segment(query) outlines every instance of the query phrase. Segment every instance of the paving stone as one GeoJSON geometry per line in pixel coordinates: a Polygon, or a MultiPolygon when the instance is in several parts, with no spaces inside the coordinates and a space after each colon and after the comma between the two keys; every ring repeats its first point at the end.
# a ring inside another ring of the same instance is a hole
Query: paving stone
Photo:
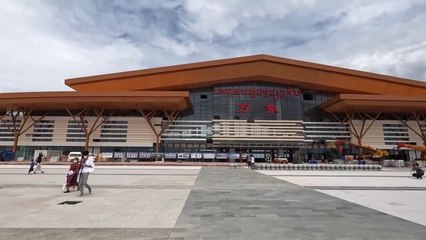
{"type": "MultiPolygon", "coordinates": [[[[213,237],[217,239],[316,239],[405,239],[425,239],[420,233],[426,233],[426,227],[364,207],[306,188],[301,187],[257,172],[244,169],[232,169],[216,167],[203,167],[198,176],[179,217],[174,228],[187,228],[187,223],[191,221],[193,230],[199,224],[200,230],[202,226],[208,225],[214,231],[200,232],[201,237],[213,237]],[[236,228],[238,232],[225,231],[224,226],[228,229],[236,228]],[[192,222],[190,218],[197,218],[192,222]]],[[[190,237],[191,232],[186,232],[187,236],[190,237]]],[[[184,232],[182,236],[186,239],[184,232]]]]}
{"type": "MultiPolygon", "coordinates": [[[[152,175],[153,179],[143,176],[144,181],[130,182],[112,187],[113,191],[121,190],[130,196],[143,199],[149,197],[140,194],[148,189],[153,193],[162,193],[162,199],[166,199],[172,193],[186,189],[191,189],[188,198],[182,200],[183,209],[172,213],[178,219],[170,227],[156,228],[143,227],[139,228],[130,227],[110,228],[15,228],[0,228],[0,239],[16,240],[27,239],[79,239],[83,240],[106,239],[210,239],[279,239],[328,240],[333,239],[350,240],[359,239],[366,240],[387,239],[404,240],[425,239],[426,227],[421,225],[315,191],[314,189],[302,187],[258,172],[240,168],[234,169],[222,167],[203,167],[192,186],[191,181],[171,176],[165,181],[157,175],[152,175]],[[149,180],[149,185],[141,184],[149,180]],[[163,181],[160,185],[157,181],[163,181]]],[[[46,209],[46,217],[58,210],[57,200],[66,197],[61,193],[38,197],[46,209]]],[[[9,173],[0,180],[6,179],[11,182],[3,185],[2,194],[7,190],[12,197],[22,197],[22,189],[29,187],[24,184],[12,183],[9,173]]],[[[110,187],[101,178],[107,179],[107,175],[98,175],[91,180],[99,182],[93,185],[98,188],[97,196],[110,187]]],[[[138,215],[140,211],[133,211],[121,217],[130,221],[138,216],[142,220],[156,219],[151,215],[138,215]]],[[[48,192],[57,187],[54,182],[49,180],[44,183],[37,183],[36,187],[48,192]]],[[[160,215],[168,217],[167,212],[171,205],[163,205],[147,204],[146,208],[156,206],[154,210],[160,214],[159,208],[165,210],[160,215]]],[[[0,219],[19,220],[19,216],[3,211],[0,215],[0,219]]],[[[64,180],[62,174],[52,175],[46,174],[44,178],[64,180]]],[[[109,216],[111,226],[123,223],[109,216]]],[[[102,201],[97,201],[97,209],[106,209],[109,205],[102,206],[102,201]]],[[[37,219],[40,215],[27,211],[28,216],[37,219]]],[[[126,170],[134,180],[138,175],[130,170],[126,170]]],[[[115,176],[124,181],[129,181],[124,174],[115,176]]],[[[91,198],[83,198],[84,204],[90,204],[91,198]]],[[[138,206],[130,204],[128,208],[132,209],[138,206]]],[[[103,199],[111,199],[110,195],[105,195],[103,199]]],[[[54,221],[61,221],[55,217],[54,221]]]]}

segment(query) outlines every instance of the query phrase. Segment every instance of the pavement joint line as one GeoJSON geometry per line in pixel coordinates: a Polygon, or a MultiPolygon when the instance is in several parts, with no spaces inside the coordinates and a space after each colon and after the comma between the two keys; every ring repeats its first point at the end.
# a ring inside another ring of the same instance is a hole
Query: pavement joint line
{"type": "Polygon", "coordinates": [[[319,190],[370,190],[399,191],[399,190],[404,191],[426,191],[426,187],[380,187],[360,186],[305,186],[305,188],[307,188],[319,190]]]}
{"type": "MultiPolygon", "coordinates": [[[[166,176],[170,175],[170,173],[160,174],[142,174],[144,173],[138,174],[132,173],[128,174],[124,173],[111,173],[113,174],[105,173],[93,173],[92,176],[102,175],[115,176],[145,176],[143,175],[150,176],[166,176]]],[[[0,175],[27,175],[29,174],[25,172],[19,173],[1,173],[0,171],[0,175]]],[[[35,174],[38,175],[66,175],[65,171],[64,174],[58,173],[51,173],[35,174]]],[[[199,174],[174,174],[172,175],[179,176],[195,176],[199,174]]]]}
{"type": "MultiPolygon", "coordinates": [[[[90,185],[94,187],[94,188],[107,189],[105,188],[116,189],[191,189],[191,186],[171,185],[136,185],[132,186],[126,185],[90,185]]],[[[60,185],[55,185],[27,184],[28,185],[20,184],[8,184],[10,185],[6,185],[0,186],[0,188],[6,189],[7,188],[62,188],[62,184],[60,185]]]]}
{"type": "Polygon", "coordinates": [[[373,178],[406,178],[409,176],[393,175],[325,175],[327,174],[321,175],[293,175],[289,174],[285,175],[279,175],[271,174],[273,175],[268,174],[268,176],[279,177],[352,177],[373,178]]]}

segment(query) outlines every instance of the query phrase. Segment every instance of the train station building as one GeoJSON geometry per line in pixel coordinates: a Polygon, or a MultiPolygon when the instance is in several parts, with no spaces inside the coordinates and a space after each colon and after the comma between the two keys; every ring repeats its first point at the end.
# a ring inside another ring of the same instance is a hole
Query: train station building
{"type": "Polygon", "coordinates": [[[285,157],[294,162],[306,161],[310,159],[334,158],[357,153],[357,149],[351,144],[389,151],[391,157],[413,160],[422,156],[422,149],[426,144],[426,82],[418,81],[266,55],[255,55],[242,57],[70,79],[65,80],[65,84],[74,90],[63,92],[0,93],[0,150],[11,150],[16,153],[15,158],[27,159],[32,157],[35,150],[55,150],[65,153],[87,149],[95,154],[117,158],[140,160],[150,160],[159,156],[167,161],[234,161],[243,158],[248,152],[261,161],[269,156],[285,157]],[[397,147],[400,143],[407,144],[401,148],[397,147]]]}

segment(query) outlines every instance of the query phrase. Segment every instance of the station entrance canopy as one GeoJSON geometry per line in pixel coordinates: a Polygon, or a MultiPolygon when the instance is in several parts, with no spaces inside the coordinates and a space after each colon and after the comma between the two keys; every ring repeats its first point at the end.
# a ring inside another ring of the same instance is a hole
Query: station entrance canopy
{"type": "Polygon", "coordinates": [[[17,151],[19,137],[36,124],[44,119],[48,115],[70,115],[80,127],[85,136],[85,149],[88,149],[90,137],[97,129],[115,113],[121,110],[128,111],[132,110],[141,114],[153,131],[157,138],[157,147],[158,149],[159,138],[164,130],[178,115],[183,110],[190,108],[189,92],[183,91],[176,91],[172,92],[154,91],[147,92],[141,91],[137,92],[133,91],[106,92],[47,92],[17,93],[8,93],[0,94],[0,120],[1,124],[9,129],[14,139],[12,151],[17,151]],[[160,116],[167,119],[166,124],[162,125],[160,131],[155,127],[151,120],[154,116],[160,116]],[[85,118],[88,116],[96,116],[95,122],[89,126],[85,118]]]}
{"type": "Polygon", "coordinates": [[[393,113],[397,114],[401,113],[426,112],[426,96],[405,96],[383,95],[350,94],[341,94],[323,103],[319,108],[325,111],[332,113],[358,112],[375,113],[393,113]]]}
{"type": "Polygon", "coordinates": [[[16,109],[22,109],[36,111],[44,111],[48,110],[52,111],[70,109],[76,110],[79,109],[96,109],[119,110],[137,109],[148,110],[156,109],[163,110],[184,110],[190,107],[189,93],[186,91],[175,91],[171,92],[157,91],[151,91],[147,92],[141,91],[130,91],[108,92],[103,91],[101,92],[38,92],[16,93],[6,93],[0,94],[0,111],[4,112],[16,109]]]}
{"type": "MultiPolygon", "coordinates": [[[[347,94],[340,94],[335,97],[320,105],[319,108],[331,114],[339,121],[343,122],[348,121],[352,128],[351,133],[357,140],[358,145],[362,145],[363,138],[381,114],[385,114],[392,115],[419,137],[423,141],[423,145],[426,145],[426,131],[424,131],[426,124],[426,95],[420,96],[406,96],[384,95],[347,94]],[[362,127],[357,129],[354,123],[355,118],[362,121],[362,127]],[[414,129],[413,125],[408,124],[408,120],[414,120],[417,126],[414,129]]],[[[425,152],[422,152],[421,158],[425,158],[425,152]]]]}

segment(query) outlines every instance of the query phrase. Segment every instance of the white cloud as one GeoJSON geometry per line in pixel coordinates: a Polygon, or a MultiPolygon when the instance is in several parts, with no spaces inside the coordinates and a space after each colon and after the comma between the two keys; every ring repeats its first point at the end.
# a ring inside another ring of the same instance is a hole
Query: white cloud
{"type": "Polygon", "coordinates": [[[173,39],[162,37],[160,37],[152,42],[152,45],[166,50],[170,50],[176,55],[181,57],[185,57],[194,53],[198,50],[197,49],[196,45],[192,42],[188,43],[190,44],[179,43],[173,39]]]}
{"type": "Polygon", "coordinates": [[[0,27],[2,34],[0,41],[0,82],[0,92],[68,90],[63,81],[67,78],[177,64],[254,54],[267,54],[298,59],[421,80],[426,80],[426,70],[423,66],[426,61],[425,31],[426,13],[426,4],[421,0],[340,1],[332,1],[228,0],[209,1],[205,0],[139,1],[86,1],[82,0],[48,1],[3,0],[0,6],[0,27]]]}

